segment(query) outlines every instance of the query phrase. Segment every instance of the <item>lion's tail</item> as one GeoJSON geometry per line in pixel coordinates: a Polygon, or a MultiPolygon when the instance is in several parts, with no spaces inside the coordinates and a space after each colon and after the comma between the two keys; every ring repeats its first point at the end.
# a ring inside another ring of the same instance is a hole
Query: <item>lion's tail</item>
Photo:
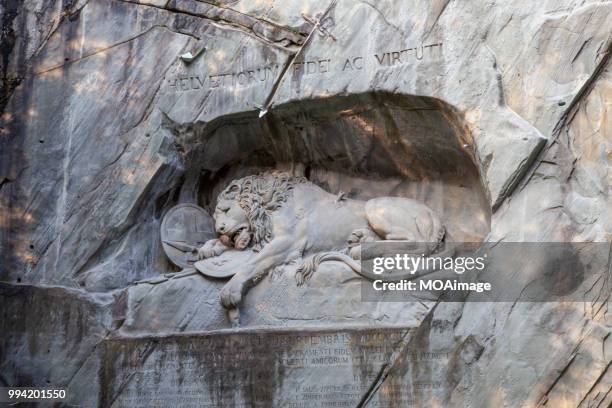
{"type": "Polygon", "coordinates": [[[434,240],[433,245],[429,248],[430,252],[436,251],[440,245],[444,242],[446,234],[446,229],[439,219],[437,217],[433,217],[433,228],[435,232],[434,240]]]}
{"type": "Polygon", "coordinates": [[[322,262],[333,261],[337,261],[342,262],[349,266],[355,272],[363,276],[363,274],[360,263],[344,253],[337,251],[330,251],[328,252],[323,252],[315,254],[303,261],[296,271],[296,277],[297,285],[300,286],[306,282],[318,268],[322,262]]]}
{"type": "MultiPolygon", "coordinates": [[[[318,268],[322,262],[333,261],[343,262],[355,272],[361,276],[372,281],[383,279],[390,281],[399,281],[405,279],[411,280],[439,270],[434,267],[432,268],[422,267],[415,271],[409,271],[391,276],[379,275],[361,268],[361,263],[343,252],[335,251],[316,253],[304,261],[296,270],[296,280],[299,287],[306,282],[318,268]]],[[[455,247],[449,244],[446,248],[435,254],[436,257],[444,258],[453,256],[455,252],[455,247]]]]}

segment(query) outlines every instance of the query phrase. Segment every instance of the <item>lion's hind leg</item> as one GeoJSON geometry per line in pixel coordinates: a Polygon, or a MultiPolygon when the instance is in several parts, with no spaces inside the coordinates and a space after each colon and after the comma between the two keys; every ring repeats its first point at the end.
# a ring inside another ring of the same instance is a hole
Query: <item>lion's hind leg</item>
{"type": "Polygon", "coordinates": [[[384,237],[385,240],[389,240],[408,241],[415,242],[416,238],[414,233],[407,229],[398,227],[391,227],[384,237]]]}
{"type": "Polygon", "coordinates": [[[402,241],[415,244],[413,250],[422,252],[426,255],[435,250],[445,237],[445,228],[438,216],[427,206],[414,200],[396,197],[382,197],[369,200],[366,204],[366,217],[371,228],[379,234],[384,240],[397,241],[402,241]]]}
{"type": "Polygon", "coordinates": [[[359,260],[361,257],[361,243],[372,242],[379,240],[380,238],[374,231],[369,228],[361,228],[353,231],[349,236],[347,240],[348,248],[348,255],[355,260],[359,260]]]}
{"type": "Polygon", "coordinates": [[[420,252],[424,255],[428,255],[433,252],[435,248],[437,248],[444,236],[445,229],[442,227],[438,230],[437,234],[427,238],[425,238],[423,234],[415,234],[406,229],[395,227],[390,229],[388,233],[384,237],[385,240],[392,241],[402,241],[408,243],[411,245],[410,249],[416,253],[420,252]]]}

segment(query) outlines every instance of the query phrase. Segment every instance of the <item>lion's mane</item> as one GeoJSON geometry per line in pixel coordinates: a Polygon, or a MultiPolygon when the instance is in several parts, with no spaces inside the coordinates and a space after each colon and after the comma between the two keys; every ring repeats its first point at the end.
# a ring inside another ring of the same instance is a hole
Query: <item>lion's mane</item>
{"type": "Polygon", "coordinates": [[[268,242],[272,239],[272,227],[270,213],[278,209],[288,200],[294,187],[298,184],[308,182],[304,177],[296,177],[284,172],[269,172],[258,175],[248,176],[234,181],[219,194],[218,200],[225,200],[236,201],[245,212],[253,235],[253,250],[258,251],[268,242]]]}

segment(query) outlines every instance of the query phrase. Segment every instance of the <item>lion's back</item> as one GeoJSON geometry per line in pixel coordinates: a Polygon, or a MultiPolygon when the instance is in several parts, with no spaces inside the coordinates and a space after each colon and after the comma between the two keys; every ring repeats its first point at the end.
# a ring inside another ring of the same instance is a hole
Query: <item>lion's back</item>
{"type": "Polygon", "coordinates": [[[295,187],[293,205],[296,211],[296,216],[302,218],[305,227],[302,231],[307,234],[307,243],[306,252],[315,252],[344,247],[350,234],[356,229],[367,227],[368,223],[365,218],[364,201],[346,199],[330,193],[311,183],[305,183],[295,187]]]}
{"type": "Polygon", "coordinates": [[[317,185],[309,181],[307,181],[302,183],[294,185],[293,194],[295,201],[306,201],[317,200],[322,198],[326,198],[333,197],[333,195],[317,185]]]}
{"type": "Polygon", "coordinates": [[[366,204],[365,208],[368,219],[371,226],[379,235],[383,236],[389,231],[396,229],[401,229],[410,231],[415,238],[424,242],[435,242],[442,238],[444,230],[442,223],[434,212],[429,207],[422,203],[413,199],[397,197],[380,197],[369,200],[366,204]]]}

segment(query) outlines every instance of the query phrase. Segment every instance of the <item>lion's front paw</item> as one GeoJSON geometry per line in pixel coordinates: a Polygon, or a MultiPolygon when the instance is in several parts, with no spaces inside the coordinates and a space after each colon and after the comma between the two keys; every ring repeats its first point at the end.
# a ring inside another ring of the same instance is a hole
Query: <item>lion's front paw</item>
{"type": "Polygon", "coordinates": [[[206,242],[203,246],[198,249],[197,256],[198,260],[201,260],[214,256],[214,250],[213,252],[214,243],[210,242],[213,240],[209,240],[211,241],[206,242]]]}
{"type": "Polygon", "coordinates": [[[201,260],[217,256],[223,253],[227,249],[223,243],[218,239],[213,239],[208,241],[199,249],[197,254],[198,260],[201,260]]]}
{"type": "Polygon", "coordinates": [[[202,260],[208,258],[209,253],[208,249],[204,246],[203,246],[199,248],[197,252],[197,258],[198,260],[202,260]]]}
{"type": "Polygon", "coordinates": [[[230,309],[237,308],[241,302],[245,287],[244,282],[240,281],[236,281],[230,280],[222,289],[220,295],[220,299],[222,304],[225,308],[230,309]]]}

